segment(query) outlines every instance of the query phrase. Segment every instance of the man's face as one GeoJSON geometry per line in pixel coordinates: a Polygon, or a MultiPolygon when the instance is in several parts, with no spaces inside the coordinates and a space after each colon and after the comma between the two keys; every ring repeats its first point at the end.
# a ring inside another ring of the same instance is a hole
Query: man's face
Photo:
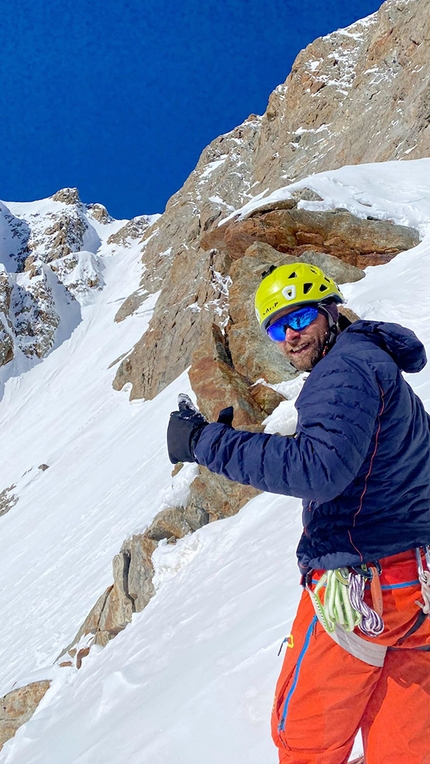
{"type": "MultiPolygon", "coordinates": [[[[318,313],[317,318],[308,326],[301,330],[295,330],[290,327],[286,328],[285,339],[277,344],[281,351],[298,371],[311,371],[318,362],[323,356],[324,347],[329,335],[328,321],[326,317],[323,313],[318,313]]],[[[276,316],[276,320],[285,315],[297,310],[297,306],[294,308],[286,309],[284,312],[276,316]]]]}

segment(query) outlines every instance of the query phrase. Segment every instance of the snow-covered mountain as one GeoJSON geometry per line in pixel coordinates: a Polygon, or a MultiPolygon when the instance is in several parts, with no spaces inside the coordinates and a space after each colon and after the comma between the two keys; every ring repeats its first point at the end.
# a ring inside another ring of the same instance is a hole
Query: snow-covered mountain
{"type": "MultiPolygon", "coordinates": [[[[290,624],[300,592],[294,552],[300,531],[300,501],[264,494],[252,498],[240,487],[213,482],[192,464],[173,476],[165,445],[165,429],[178,392],[190,392],[211,416],[226,403],[235,402],[238,423],[285,433],[294,431],[294,401],[302,384],[263,341],[253,316],[251,293],[261,265],[289,255],[316,260],[340,276],[349,308],[361,317],[401,322],[414,330],[429,350],[430,164],[428,149],[425,72],[428,65],[427,0],[387,0],[376,15],[317,41],[300,55],[287,81],[272,94],[266,114],[249,120],[208,146],[184,187],[170,201],[164,215],[114,221],[101,204],[84,205],[75,189],[65,189],[42,201],[24,203],[0,202],[0,421],[3,447],[0,465],[1,580],[0,695],[0,741],[9,738],[0,753],[0,764],[171,764],[225,764],[277,762],[268,731],[272,694],[282,658],[276,654],[290,624]],[[131,538],[146,544],[151,590],[142,610],[130,594],[130,570],[137,565],[127,545],[131,538]],[[368,135],[373,123],[384,135],[368,135]],[[104,609],[110,596],[109,625],[104,609]]],[[[408,378],[430,412],[430,369],[408,378]]]]}
{"type": "MultiPolygon", "coordinates": [[[[126,536],[143,531],[157,512],[172,501],[172,493],[185,490],[172,476],[165,448],[165,427],[179,391],[191,390],[185,373],[152,401],[129,401],[127,391],[113,392],[111,385],[115,367],[111,366],[145,328],[155,303],[151,295],[136,313],[120,323],[113,320],[120,302],[140,280],[139,245],[117,251],[105,261],[104,286],[82,310],[81,321],[68,338],[37,365],[6,383],[0,413],[4,446],[1,473],[5,485],[11,485],[19,500],[2,518],[1,665],[3,692],[39,679],[53,680],[37,711],[0,752],[0,762],[22,764],[132,763],[177,761],[187,763],[276,761],[268,730],[272,691],[279,666],[278,647],[288,630],[300,588],[293,553],[300,529],[300,509],[298,500],[266,495],[257,496],[236,516],[206,526],[172,545],[161,542],[154,556],[156,594],[143,612],[134,615],[131,625],[103,649],[93,648],[79,671],[74,667],[60,667],[54,662],[111,578],[110,562],[126,536]]],[[[423,241],[384,265],[369,268],[364,279],[344,289],[350,307],[364,317],[401,322],[414,329],[430,350],[430,297],[426,286],[430,255],[430,160],[350,167],[317,175],[302,181],[320,195],[319,208],[343,207],[359,215],[364,201],[373,215],[417,228],[423,241]]],[[[428,367],[409,380],[430,408],[430,374],[428,367]]],[[[291,415],[291,400],[271,417],[283,421],[291,415]]],[[[277,195],[287,197],[294,188],[286,188],[277,195]]],[[[311,210],[317,202],[304,202],[311,210]]]]}
{"type": "Polygon", "coordinates": [[[159,216],[142,216],[132,221],[115,221],[101,204],[83,205],[76,189],[63,189],[50,198],[30,203],[0,203],[0,377],[2,381],[21,371],[29,368],[68,338],[81,320],[81,308],[92,301],[95,293],[104,287],[104,260],[115,252],[119,244],[126,246],[140,238],[146,230],[159,216]]]}

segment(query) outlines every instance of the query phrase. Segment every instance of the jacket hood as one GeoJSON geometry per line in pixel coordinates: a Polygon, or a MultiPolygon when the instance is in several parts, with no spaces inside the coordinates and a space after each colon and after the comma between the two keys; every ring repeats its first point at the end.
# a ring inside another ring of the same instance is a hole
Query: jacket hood
{"type": "Polygon", "coordinates": [[[357,333],[363,334],[370,340],[387,352],[393,359],[401,370],[410,373],[415,373],[421,371],[427,363],[427,359],[425,349],[422,343],[417,337],[413,331],[400,325],[392,323],[359,320],[351,324],[345,331],[346,334],[357,333]]]}

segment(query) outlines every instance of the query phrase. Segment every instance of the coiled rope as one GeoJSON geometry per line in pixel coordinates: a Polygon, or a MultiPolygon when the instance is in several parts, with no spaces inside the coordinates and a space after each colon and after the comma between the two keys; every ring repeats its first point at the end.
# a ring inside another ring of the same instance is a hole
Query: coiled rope
{"type": "Polygon", "coordinates": [[[364,597],[366,577],[355,571],[351,571],[347,568],[344,567],[325,571],[313,590],[308,586],[306,587],[312,600],[316,614],[326,631],[330,633],[334,632],[336,625],[341,626],[345,631],[352,632],[357,625],[362,633],[370,637],[375,637],[382,633],[384,627],[384,623],[380,615],[364,602],[364,597]],[[319,594],[324,587],[324,603],[319,594]]]}

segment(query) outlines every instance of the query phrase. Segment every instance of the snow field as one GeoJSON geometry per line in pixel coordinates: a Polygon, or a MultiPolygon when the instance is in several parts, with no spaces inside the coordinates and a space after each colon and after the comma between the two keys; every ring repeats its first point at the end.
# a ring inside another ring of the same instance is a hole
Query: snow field
{"type": "MultiPolygon", "coordinates": [[[[117,325],[112,320],[121,302],[139,282],[139,250],[131,248],[106,260],[103,275],[106,285],[93,304],[82,308],[82,320],[67,340],[36,367],[6,382],[0,413],[4,446],[0,489],[14,482],[21,500],[2,520],[0,608],[2,613],[2,695],[14,685],[53,674],[53,684],[34,716],[0,752],[0,764],[169,764],[262,764],[275,764],[278,756],[270,741],[269,722],[274,686],[282,657],[276,657],[279,645],[288,632],[300,591],[294,551],[300,532],[300,501],[264,494],[249,502],[237,516],[209,525],[173,546],[160,545],[155,554],[157,594],[143,612],[103,650],[92,650],[80,671],[51,668],[59,650],[69,642],[95,600],[112,581],[111,560],[127,536],[142,530],[173,495],[184,502],[193,467],[172,485],[165,445],[165,428],[178,393],[190,391],[186,373],[152,401],[129,402],[126,390],[116,394],[111,387],[114,370],[107,368],[141,336],[156,298],[151,296],[136,315],[117,325]],[[50,465],[44,473],[37,469],[41,461],[50,465]]],[[[300,186],[312,187],[325,201],[301,203],[312,210],[344,207],[357,215],[378,217],[418,227],[423,240],[414,250],[400,254],[388,264],[367,269],[365,280],[342,288],[350,307],[365,318],[395,321],[411,327],[430,350],[430,298],[428,286],[430,246],[430,160],[348,167],[314,176],[275,193],[278,199],[300,186]]],[[[428,368],[407,378],[430,410],[430,385],[428,368]]],[[[288,400],[284,416],[275,411],[271,423],[291,425],[291,404],[288,400]]]]}

